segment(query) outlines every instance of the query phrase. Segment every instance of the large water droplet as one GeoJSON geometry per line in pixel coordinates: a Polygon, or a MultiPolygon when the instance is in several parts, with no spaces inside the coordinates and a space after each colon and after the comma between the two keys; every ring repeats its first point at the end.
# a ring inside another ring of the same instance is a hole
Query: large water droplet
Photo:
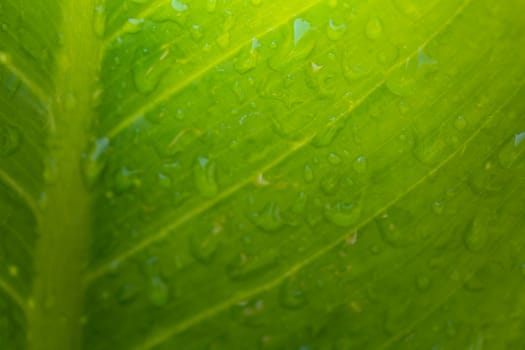
{"type": "Polygon", "coordinates": [[[175,11],[179,12],[183,12],[187,10],[188,8],[187,4],[186,4],[179,0],[172,0],[171,2],[171,6],[175,11]]]}
{"type": "Polygon", "coordinates": [[[21,144],[22,139],[22,135],[18,128],[13,125],[8,124],[0,122],[0,157],[6,157],[11,155],[17,151],[21,144]]]}
{"type": "Polygon", "coordinates": [[[297,45],[299,42],[312,28],[311,24],[307,21],[300,18],[296,18],[294,22],[294,45],[298,46],[297,45]]]}
{"type": "Polygon", "coordinates": [[[216,178],[216,166],[214,162],[204,157],[199,157],[196,161],[193,168],[193,175],[195,186],[198,191],[202,196],[210,198],[215,196],[218,192],[218,186],[216,178]]]}
{"type": "Polygon", "coordinates": [[[337,226],[342,227],[350,227],[356,224],[361,214],[361,207],[354,203],[339,201],[332,205],[325,205],[324,215],[327,220],[337,226]]]}
{"type": "Polygon", "coordinates": [[[342,129],[344,128],[345,124],[343,116],[332,117],[333,120],[328,127],[320,131],[313,139],[311,143],[316,147],[326,147],[330,145],[335,139],[342,129]]]}

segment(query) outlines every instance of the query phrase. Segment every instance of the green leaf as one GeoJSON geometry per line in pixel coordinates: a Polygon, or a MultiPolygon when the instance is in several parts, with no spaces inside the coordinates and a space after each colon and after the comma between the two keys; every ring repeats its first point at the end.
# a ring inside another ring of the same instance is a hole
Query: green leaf
{"type": "Polygon", "coordinates": [[[525,347],[525,154],[525,5],[524,1],[454,0],[193,0],[5,0],[0,3],[0,348],[11,350],[325,349],[520,349],[525,347]]]}

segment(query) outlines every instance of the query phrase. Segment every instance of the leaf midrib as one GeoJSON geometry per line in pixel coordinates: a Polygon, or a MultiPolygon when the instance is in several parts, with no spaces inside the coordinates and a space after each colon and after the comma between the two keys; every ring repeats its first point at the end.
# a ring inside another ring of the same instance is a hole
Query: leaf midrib
{"type": "Polygon", "coordinates": [[[82,321],[84,290],[83,280],[84,268],[88,260],[88,252],[90,231],[91,203],[90,193],[83,180],[80,161],[83,153],[89,141],[89,130],[94,118],[94,112],[91,108],[91,99],[96,87],[95,79],[98,75],[101,60],[100,55],[102,44],[92,30],[92,16],[95,4],[93,0],[80,1],[68,0],[61,2],[63,22],[61,28],[63,36],[63,44],[55,59],[56,64],[53,79],[54,93],[49,103],[50,114],[55,118],[57,124],[49,126],[47,143],[50,159],[53,159],[56,170],[53,180],[45,185],[46,204],[42,208],[37,216],[39,240],[37,241],[34,265],[36,270],[33,285],[33,290],[27,313],[27,342],[29,350],[65,350],[82,348],[82,321]]]}

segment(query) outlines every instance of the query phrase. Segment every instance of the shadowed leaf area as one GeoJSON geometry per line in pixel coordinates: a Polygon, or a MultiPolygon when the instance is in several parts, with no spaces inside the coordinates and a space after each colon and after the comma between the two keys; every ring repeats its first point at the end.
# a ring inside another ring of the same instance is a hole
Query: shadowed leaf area
{"type": "Polygon", "coordinates": [[[54,0],[2,0],[0,4],[0,350],[375,350],[383,349],[496,350],[525,349],[525,2],[521,0],[54,0]]]}

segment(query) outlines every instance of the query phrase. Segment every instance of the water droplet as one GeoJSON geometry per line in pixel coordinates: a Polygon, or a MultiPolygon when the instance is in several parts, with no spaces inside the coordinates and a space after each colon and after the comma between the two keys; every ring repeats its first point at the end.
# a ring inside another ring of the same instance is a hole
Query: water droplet
{"type": "Polygon", "coordinates": [[[507,142],[503,145],[498,154],[499,162],[503,168],[508,169],[512,167],[525,153],[525,132],[521,132],[516,134],[507,142]]]}
{"type": "Polygon", "coordinates": [[[314,146],[319,148],[328,146],[335,140],[337,136],[344,127],[345,126],[344,119],[341,115],[340,117],[336,117],[332,118],[333,122],[326,128],[318,133],[311,142],[314,146]]]}
{"type": "Polygon", "coordinates": [[[258,50],[261,46],[260,42],[255,38],[253,38],[250,47],[241,51],[235,59],[234,62],[234,66],[237,71],[242,74],[246,73],[246,72],[250,71],[256,67],[258,58],[258,50]]]}
{"type": "Polygon", "coordinates": [[[106,163],[104,155],[109,146],[109,140],[106,136],[97,140],[96,141],[92,150],[84,157],[82,166],[83,172],[86,182],[90,185],[94,184],[99,177],[105,167],[106,163]]]}
{"type": "Polygon", "coordinates": [[[242,301],[238,303],[233,305],[231,309],[232,316],[234,320],[244,325],[253,326],[251,327],[261,326],[261,322],[259,318],[265,310],[265,302],[261,299],[255,299],[257,300],[246,301],[242,301]]]}
{"type": "Polygon", "coordinates": [[[374,40],[375,40],[381,37],[383,30],[383,28],[381,22],[378,18],[374,17],[373,17],[371,18],[370,18],[366,26],[366,34],[369,39],[374,40]]]}
{"type": "Polygon", "coordinates": [[[129,284],[124,284],[119,290],[117,294],[117,299],[120,304],[127,304],[133,301],[137,296],[139,291],[137,290],[139,289],[134,286],[129,284]]]}
{"type": "Polygon", "coordinates": [[[196,188],[201,195],[208,198],[214,197],[218,192],[218,186],[216,178],[216,167],[215,163],[204,157],[199,157],[196,161],[193,168],[193,175],[194,181],[196,188]]]}
{"type": "Polygon", "coordinates": [[[294,22],[294,45],[298,46],[297,45],[300,41],[312,28],[311,24],[307,21],[300,18],[296,18],[294,22]]]}
{"type": "Polygon", "coordinates": [[[200,130],[195,128],[185,128],[178,132],[176,136],[172,139],[165,149],[164,153],[168,156],[172,157],[177,155],[183,152],[196,140],[204,133],[200,130]]]}
{"type": "Polygon", "coordinates": [[[329,19],[329,21],[327,27],[327,34],[329,39],[334,41],[338,40],[342,37],[346,30],[347,29],[346,24],[342,23],[343,24],[336,24],[333,19],[329,19]]]}
{"type": "Polygon", "coordinates": [[[293,277],[289,278],[282,283],[279,293],[279,299],[282,307],[288,309],[299,309],[303,307],[307,304],[307,300],[304,291],[304,283],[297,278],[293,277]]]}
{"type": "Polygon", "coordinates": [[[459,131],[466,129],[467,123],[466,119],[462,116],[461,115],[457,117],[454,122],[454,127],[459,131]]]}
{"type": "Polygon", "coordinates": [[[137,51],[132,69],[134,82],[138,91],[145,94],[149,93],[155,89],[164,75],[165,75],[171,64],[166,58],[170,55],[171,51],[167,50],[161,52],[155,51],[151,54],[149,49],[143,49],[137,51]]]}
{"type": "Polygon", "coordinates": [[[118,171],[116,172],[114,180],[114,193],[122,193],[132,188],[136,188],[141,186],[141,181],[136,175],[139,173],[136,171],[132,171],[126,168],[127,167],[123,167],[118,171]]]}
{"type": "Polygon", "coordinates": [[[128,18],[123,28],[123,32],[125,33],[134,34],[132,33],[137,33],[142,30],[144,23],[144,19],[128,18]]]}
{"type": "Polygon", "coordinates": [[[487,242],[488,238],[488,228],[487,230],[488,223],[487,216],[483,217],[479,216],[472,221],[465,232],[464,237],[464,242],[468,250],[474,252],[478,252],[483,249],[487,242]]]}
{"type": "Polygon", "coordinates": [[[469,184],[473,192],[481,196],[490,196],[495,195],[499,193],[503,190],[506,185],[505,179],[501,175],[499,169],[495,164],[494,160],[486,162],[483,168],[479,169],[475,169],[470,175],[469,180],[469,184]]]}
{"type": "Polygon", "coordinates": [[[45,162],[44,175],[43,173],[44,181],[48,184],[53,184],[55,183],[58,176],[58,168],[54,158],[50,158],[48,157],[45,162]]]}
{"type": "Polygon", "coordinates": [[[330,196],[334,195],[337,191],[339,187],[339,178],[335,175],[332,174],[322,178],[320,184],[321,189],[326,195],[330,196]]]}
{"type": "Polygon", "coordinates": [[[160,307],[164,306],[168,303],[169,299],[169,288],[163,279],[159,276],[155,276],[151,278],[149,289],[149,298],[153,305],[160,307]]]}
{"type": "Polygon", "coordinates": [[[304,168],[304,177],[306,182],[309,183],[313,182],[314,178],[314,175],[313,170],[309,164],[306,164],[304,168]]]}
{"type": "Polygon", "coordinates": [[[188,8],[188,6],[186,4],[179,0],[172,0],[171,2],[171,6],[175,11],[179,12],[183,12],[187,10],[188,8]]]}
{"type": "Polygon", "coordinates": [[[221,222],[216,222],[211,230],[198,230],[193,233],[190,239],[190,244],[192,253],[195,259],[204,263],[210,263],[218,249],[221,241],[221,234],[223,230],[223,226],[221,222]]]}
{"type": "Polygon", "coordinates": [[[337,165],[341,163],[342,160],[341,159],[337,154],[332,152],[328,155],[328,159],[329,163],[333,165],[337,165]]]}
{"type": "Polygon", "coordinates": [[[361,214],[361,207],[353,203],[340,201],[332,205],[325,205],[324,215],[327,220],[337,226],[342,227],[350,227],[356,224],[361,214]]]}
{"type": "Polygon", "coordinates": [[[305,212],[308,199],[308,195],[304,192],[300,192],[297,196],[291,208],[293,213],[298,214],[302,214],[305,212]]]}
{"type": "Polygon", "coordinates": [[[421,17],[422,13],[419,6],[416,1],[412,0],[393,0],[394,4],[399,10],[399,11],[407,16],[415,19],[421,17]]]}
{"type": "Polygon", "coordinates": [[[17,127],[9,124],[0,122],[0,157],[6,157],[11,155],[16,152],[19,148],[21,144],[22,139],[22,135],[17,127]]]}
{"type": "Polygon", "coordinates": [[[272,267],[276,262],[275,255],[265,250],[261,255],[256,255],[243,253],[236,255],[232,261],[226,266],[226,271],[230,279],[235,281],[240,280],[244,280],[252,277],[259,276],[272,267]]]}
{"type": "Polygon", "coordinates": [[[281,216],[281,211],[279,206],[274,202],[270,202],[259,212],[252,213],[251,218],[255,225],[261,229],[267,232],[275,232],[279,230],[284,227],[285,223],[281,216]]]}
{"type": "Polygon", "coordinates": [[[389,244],[396,247],[406,245],[417,239],[414,236],[413,232],[410,232],[409,227],[413,219],[412,215],[407,211],[400,208],[393,207],[375,219],[376,225],[383,239],[389,244]]]}
{"type": "Polygon", "coordinates": [[[422,139],[416,139],[413,152],[416,158],[420,161],[425,164],[436,164],[443,156],[448,145],[447,144],[446,139],[442,136],[440,132],[435,132],[422,139]]]}
{"type": "Polygon", "coordinates": [[[358,156],[360,157],[356,158],[353,164],[353,168],[357,173],[361,174],[366,173],[368,167],[368,163],[366,157],[362,156],[358,156]]]}
{"type": "Polygon", "coordinates": [[[432,205],[433,212],[438,215],[440,215],[443,213],[444,209],[444,203],[441,201],[435,201],[432,205]]]}

